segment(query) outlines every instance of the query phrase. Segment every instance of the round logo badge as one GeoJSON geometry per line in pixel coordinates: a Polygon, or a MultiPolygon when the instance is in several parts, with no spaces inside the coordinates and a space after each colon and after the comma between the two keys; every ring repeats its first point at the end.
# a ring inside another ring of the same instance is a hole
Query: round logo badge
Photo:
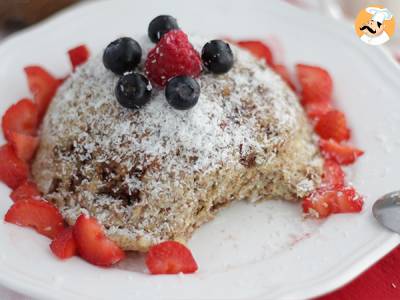
{"type": "Polygon", "coordinates": [[[384,7],[380,5],[373,5],[375,6],[370,6],[360,11],[355,21],[355,29],[356,33],[362,41],[369,45],[381,45],[389,41],[393,35],[395,30],[395,18],[389,9],[384,7]]]}

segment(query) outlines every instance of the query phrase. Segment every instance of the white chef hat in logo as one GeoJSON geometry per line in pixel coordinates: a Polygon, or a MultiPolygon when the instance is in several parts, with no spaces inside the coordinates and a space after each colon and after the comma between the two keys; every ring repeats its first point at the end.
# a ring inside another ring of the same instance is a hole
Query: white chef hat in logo
{"type": "Polygon", "coordinates": [[[381,9],[379,8],[373,7],[369,7],[365,9],[368,13],[373,15],[372,20],[380,23],[384,23],[385,20],[391,20],[393,16],[391,12],[386,8],[381,9]]]}

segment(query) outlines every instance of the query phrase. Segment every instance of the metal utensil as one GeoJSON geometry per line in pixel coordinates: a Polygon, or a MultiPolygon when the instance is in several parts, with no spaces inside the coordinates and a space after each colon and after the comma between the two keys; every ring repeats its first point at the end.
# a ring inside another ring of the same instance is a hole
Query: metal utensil
{"type": "Polygon", "coordinates": [[[395,232],[400,234],[400,191],[396,191],[385,195],[379,199],[375,202],[372,209],[374,217],[376,218],[379,223],[388,229],[395,232]]]}

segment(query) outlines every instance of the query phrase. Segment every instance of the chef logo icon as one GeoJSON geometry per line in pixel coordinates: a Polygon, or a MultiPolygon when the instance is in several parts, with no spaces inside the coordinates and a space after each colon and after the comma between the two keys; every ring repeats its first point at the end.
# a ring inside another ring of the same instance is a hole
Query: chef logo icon
{"type": "Polygon", "coordinates": [[[390,10],[381,6],[377,5],[378,6],[371,6],[361,10],[355,22],[355,26],[356,32],[360,39],[364,42],[370,45],[381,45],[389,41],[392,36],[393,36],[395,27],[395,20],[393,15],[390,10]]]}

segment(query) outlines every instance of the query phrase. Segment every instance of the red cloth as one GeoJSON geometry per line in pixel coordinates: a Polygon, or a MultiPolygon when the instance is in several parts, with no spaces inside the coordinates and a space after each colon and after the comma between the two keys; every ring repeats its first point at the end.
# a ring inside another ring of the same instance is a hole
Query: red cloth
{"type": "Polygon", "coordinates": [[[321,297],[314,299],[317,300],[400,300],[400,245],[398,247],[350,283],[336,291],[321,297]]]}

